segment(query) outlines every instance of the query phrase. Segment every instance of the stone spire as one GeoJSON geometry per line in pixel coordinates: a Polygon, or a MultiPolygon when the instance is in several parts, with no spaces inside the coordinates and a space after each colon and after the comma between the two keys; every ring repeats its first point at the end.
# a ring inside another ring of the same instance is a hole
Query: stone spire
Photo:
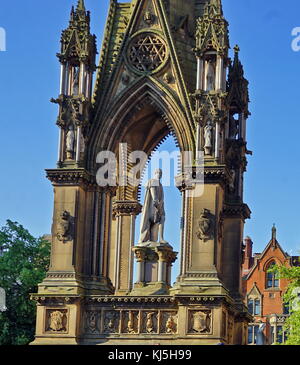
{"type": "Polygon", "coordinates": [[[221,0],[211,0],[204,6],[204,12],[203,16],[197,19],[196,32],[196,50],[198,54],[214,49],[216,51],[221,54],[226,55],[228,51],[229,47],[228,24],[226,20],[223,15],[222,5],[221,0]]]}
{"type": "Polygon", "coordinates": [[[240,49],[237,44],[234,48],[234,60],[229,68],[228,85],[228,96],[227,101],[230,106],[236,108],[237,113],[243,112],[247,115],[249,115],[248,107],[249,99],[249,94],[248,87],[249,83],[244,76],[244,71],[242,63],[240,62],[239,55],[240,49]]]}
{"type": "Polygon", "coordinates": [[[77,9],[76,8],[77,13],[79,11],[85,11],[85,7],[84,0],[78,0],[77,9]]]}
{"type": "Polygon", "coordinates": [[[216,14],[224,16],[223,15],[223,11],[222,4],[221,0],[210,0],[207,4],[205,8],[205,10],[209,12],[210,14],[214,13],[216,16],[216,14]]]}
{"type": "Polygon", "coordinates": [[[58,56],[61,62],[63,61],[72,59],[72,61],[77,59],[78,61],[83,60],[87,63],[90,68],[95,69],[96,41],[96,37],[90,33],[90,13],[85,9],[84,0],[79,0],[77,4],[76,10],[74,10],[74,5],[72,8],[70,18],[69,27],[62,32],[61,45],[62,43],[61,52],[58,56]]]}

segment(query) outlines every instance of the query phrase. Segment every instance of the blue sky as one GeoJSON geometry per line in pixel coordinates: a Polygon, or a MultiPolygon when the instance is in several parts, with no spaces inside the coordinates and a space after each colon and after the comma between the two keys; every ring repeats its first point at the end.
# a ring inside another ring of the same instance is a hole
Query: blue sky
{"type": "MultiPolygon", "coordinates": [[[[295,255],[300,248],[299,211],[300,202],[299,187],[300,172],[299,163],[300,154],[299,147],[300,125],[299,111],[300,89],[300,52],[292,52],[292,29],[300,25],[300,2],[296,0],[281,1],[277,0],[223,0],[225,15],[230,24],[231,47],[239,43],[246,76],[250,80],[251,114],[248,125],[248,148],[255,153],[249,160],[248,171],[245,176],[245,199],[252,211],[252,219],[246,223],[245,235],[250,235],[255,243],[255,251],[260,252],[270,239],[272,223],[276,223],[278,230],[278,240],[286,251],[295,255]]],[[[56,166],[58,132],[56,127],[57,107],[48,101],[59,94],[59,65],[55,54],[59,51],[60,31],[67,26],[71,6],[76,0],[28,0],[15,2],[3,1],[1,5],[0,26],[7,31],[7,52],[0,52],[1,157],[0,204],[0,226],[5,224],[6,218],[21,222],[34,236],[50,232],[52,219],[53,195],[51,184],[45,177],[44,169],[56,166]]],[[[97,35],[99,50],[105,22],[109,0],[86,0],[86,7],[91,10],[92,30],[97,35]]],[[[178,211],[180,204],[171,202],[169,198],[170,221],[173,222],[173,211],[178,211]]],[[[170,225],[168,231],[170,236],[174,236],[170,225]]],[[[168,196],[172,197],[175,192],[169,192],[168,196]]]]}

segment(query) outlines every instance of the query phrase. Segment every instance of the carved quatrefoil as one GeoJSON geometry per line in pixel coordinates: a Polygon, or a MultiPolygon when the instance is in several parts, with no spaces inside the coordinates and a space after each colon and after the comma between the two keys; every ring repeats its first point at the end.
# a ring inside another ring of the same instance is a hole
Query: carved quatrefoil
{"type": "Polygon", "coordinates": [[[154,71],[162,65],[165,61],[167,57],[167,49],[165,44],[159,37],[154,34],[142,34],[134,39],[129,48],[128,55],[128,59],[131,65],[136,69],[141,72],[150,72],[154,71]]]}

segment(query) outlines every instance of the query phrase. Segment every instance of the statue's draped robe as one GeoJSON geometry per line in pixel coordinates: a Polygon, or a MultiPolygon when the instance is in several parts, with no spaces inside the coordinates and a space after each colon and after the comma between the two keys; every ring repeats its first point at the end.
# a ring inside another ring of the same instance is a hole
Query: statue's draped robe
{"type": "Polygon", "coordinates": [[[161,184],[158,180],[153,179],[148,181],[146,189],[144,205],[143,207],[141,221],[141,228],[140,243],[149,241],[153,240],[153,236],[151,233],[154,225],[158,225],[163,222],[165,218],[164,201],[164,197],[163,188],[161,184]],[[159,210],[154,205],[154,201],[157,201],[159,205],[159,210]]]}

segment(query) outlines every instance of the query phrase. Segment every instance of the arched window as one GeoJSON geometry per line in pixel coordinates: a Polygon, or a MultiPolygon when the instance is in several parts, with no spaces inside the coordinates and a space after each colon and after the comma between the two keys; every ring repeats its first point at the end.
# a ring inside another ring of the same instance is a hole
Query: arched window
{"type": "Polygon", "coordinates": [[[279,281],[274,272],[269,272],[270,269],[276,265],[275,261],[273,261],[267,266],[266,283],[266,287],[269,288],[278,288],[279,286],[279,281]]]}

